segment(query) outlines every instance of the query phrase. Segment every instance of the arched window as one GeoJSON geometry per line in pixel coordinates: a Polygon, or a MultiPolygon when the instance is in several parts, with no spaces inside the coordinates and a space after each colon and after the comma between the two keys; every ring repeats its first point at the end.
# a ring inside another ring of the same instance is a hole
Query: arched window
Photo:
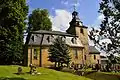
{"type": "Polygon", "coordinates": [[[94,55],[94,60],[96,60],[96,55],[94,55]]]}
{"type": "Polygon", "coordinates": [[[84,57],[85,61],[87,58],[85,54],[84,57]]]}
{"type": "Polygon", "coordinates": [[[77,60],[78,58],[78,53],[77,49],[74,49],[74,55],[77,60]]]}
{"type": "Polygon", "coordinates": [[[84,32],[82,28],[80,29],[80,33],[84,34],[84,32]]]}
{"type": "Polygon", "coordinates": [[[38,57],[37,49],[34,49],[34,59],[37,59],[38,57]]]}

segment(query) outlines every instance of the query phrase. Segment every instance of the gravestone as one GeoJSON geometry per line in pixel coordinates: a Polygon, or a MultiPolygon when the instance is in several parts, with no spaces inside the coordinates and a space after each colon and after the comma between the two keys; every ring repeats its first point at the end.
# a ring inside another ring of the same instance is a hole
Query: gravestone
{"type": "Polygon", "coordinates": [[[22,74],[22,67],[20,65],[18,68],[18,74],[22,74]]]}

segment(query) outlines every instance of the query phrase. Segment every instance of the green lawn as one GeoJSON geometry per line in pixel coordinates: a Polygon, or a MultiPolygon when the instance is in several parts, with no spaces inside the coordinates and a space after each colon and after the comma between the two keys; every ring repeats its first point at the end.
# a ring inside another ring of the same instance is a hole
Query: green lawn
{"type": "Polygon", "coordinates": [[[88,75],[85,75],[86,78],[89,78],[93,80],[120,80],[120,73],[116,73],[108,72],[110,73],[106,72],[95,72],[88,75]]]}
{"type": "Polygon", "coordinates": [[[29,72],[29,67],[23,67],[23,73],[25,74],[19,75],[14,74],[18,71],[17,70],[18,66],[0,66],[0,80],[120,80],[120,73],[115,74],[111,73],[101,72],[96,72],[83,76],[78,76],[70,73],[57,71],[51,69],[41,68],[37,68],[37,71],[41,73],[40,75],[31,75],[26,72],[29,72]]]}
{"type": "Polygon", "coordinates": [[[14,74],[17,72],[17,66],[0,66],[0,80],[92,80],[88,78],[83,77],[85,76],[80,76],[74,75],[70,73],[62,72],[49,69],[43,68],[37,68],[37,71],[41,73],[41,75],[31,75],[26,72],[29,72],[29,68],[27,67],[23,67],[23,72],[26,73],[22,75],[18,75],[14,74]]]}

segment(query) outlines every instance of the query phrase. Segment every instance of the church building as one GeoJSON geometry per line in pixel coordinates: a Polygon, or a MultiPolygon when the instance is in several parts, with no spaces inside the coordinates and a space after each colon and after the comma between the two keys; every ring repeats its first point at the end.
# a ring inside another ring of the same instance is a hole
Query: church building
{"type": "Polygon", "coordinates": [[[59,36],[63,38],[64,38],[65,41],[68,46],[69,44],[69,48],[71,57],[71,61],[70,63],[74,62],[76,64],[86,64],[88,65],[93,64],[97,64],[99,63],[100,65],[100,53],[94,46],[90,46],[89,44],[88,37],[88,27],[84,26],[82,22],[80,20],[78,14],[78,12],[74,11],[73,11],[72,15],[72,19],[70,23],[69,28],[65,31],[67,32],[53,31],[49,31],[43,30],[33,31],[29,40],[28,45],[25,52],[25,63],[28,67],[31,64],[42,67],[48,67],[53,65],[54,64],[49,61],[48,60],[48,52],[49,54],[48,50],[50,46],[56,37],[59,36]]]}

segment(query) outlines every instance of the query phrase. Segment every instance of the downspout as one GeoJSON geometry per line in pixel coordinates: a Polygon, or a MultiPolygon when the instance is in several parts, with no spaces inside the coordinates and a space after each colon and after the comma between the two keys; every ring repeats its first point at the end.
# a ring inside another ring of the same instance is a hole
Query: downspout
{"type": "Polygon", "coordinates": [[[82,48],[82,63],[84,66],[84,48],[82,48]]]}
{"type": "Polygon", "coordinates": [[[31,49],[30,60],[30,66],[32,63],[32,43],[31,45],[31,49]]]}
{"type": "Polygon", "coordinates": [[[44,36],[44,34],[42,34],[42,38],[40,42],[40,67],[42,67],[42,44],[44,36]]]}
{"type": "MultiPolygon", "coordinates": [[[[24,50],[23,54],[24,52],[24,57],[23,64],[24,66],[28,66],[28,45],[30,40],[31,34],[31,32],[29,30],[28,33],[24,47],[23,51],[24,50]]],[[[31,43],[31,45],[32,45],[32,44],[31,43]]]]}

